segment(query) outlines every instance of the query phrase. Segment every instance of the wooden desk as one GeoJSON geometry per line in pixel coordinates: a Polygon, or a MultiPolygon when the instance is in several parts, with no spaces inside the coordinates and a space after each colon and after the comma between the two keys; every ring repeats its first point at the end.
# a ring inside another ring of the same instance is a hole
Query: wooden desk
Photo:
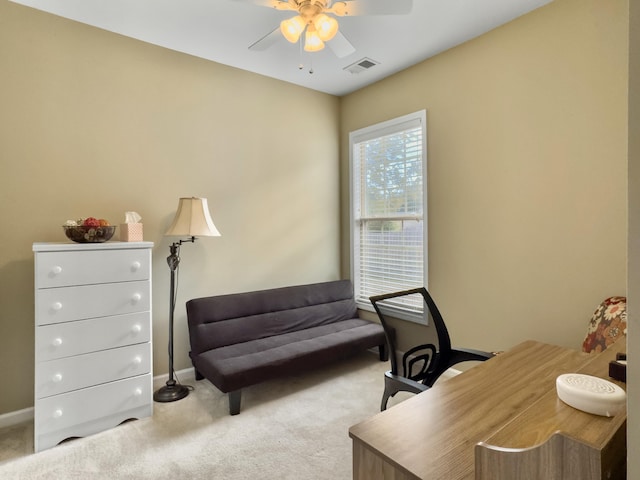
{"type": "MultiPolygon", "coordinates": [[[[548,440],[557,430],[566,430],[583,442],[594,442],[607,458],[601,462],[610,465],[620,476],[626,454],[624,440],[626,429],[626,410],[611,418],[601,417],[573,409],[557,398],[554,381],[562,373],[580,372],[608,379],[608,361],[625,348],[624,342],[619,342],[599,355],[589,355],[562,347],[527,341],[506,352],[352,427],[349,433],[353,441],[353,480],[407,480],[422,479],[437,480],[517,478],[523,480],[543,478],[549,480],[556,477],[526,473],[513,457],[505,460],[500,455],[506,448],[517,449],[534,447],[548,440]],[[500,477],[502,471],[507,472],[507,477],[500,477]]],[[[593,473],[586,477],[581,472],[580,480],[601,478],[593,473]]],[[[537,457],[549,461],[549,451],[537,457]]],[[[599,466],[589,464],[591,472],[599,466]]],[[[553,453],[551,457],[563,457],[553,453]]]]}

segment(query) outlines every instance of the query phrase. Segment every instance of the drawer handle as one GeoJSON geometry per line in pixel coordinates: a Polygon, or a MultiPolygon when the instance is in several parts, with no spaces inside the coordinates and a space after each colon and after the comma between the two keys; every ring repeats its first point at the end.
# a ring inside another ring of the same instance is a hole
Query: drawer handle
{"type": "Polygon", "coordinates": [[[141,267],[141,263],[138,261],[134,261],[132,264],[131,268],[132,272],[134,272],[138,271],[141,267]]]}
{"type": "Polygon", "coordinates": [[[132,297],[133,304],[134,303],[136,303],[142,299],[142,295],[139,293],[135,293],[132,297]]]}
{"type": "Polygon", "coordinates": [[[52,378],[53,382],[57,383],[61,382],[63,377],[62,376],[60,373],[54,374],[52,378]]]}
{"type": "Polygon", "coordinates": [[[136,324],[132,326],[132,332],[134,333],[138,333],[142,331],[142,329],[141,325],[137,324],[136,324]]]}
{"type": "Polygon", "coordinates": [[[62,345],[63,341],[60,337],[56,338],[52,341],[52,345],[54,346],[58,346],[62,345]]]}
{"type": "Polygon", "coordinates": [[[52,267],[51,272],[53,276],[59,275],[62,271],[63,270],[61,266],[55,265],[57,266],[52,267]]]}
{"type": "Polygon", "coordinates": [[[54,418],[58,418],[62,417],[63,413],[63,411],[62,409],[58,409],[53,412],[53,416],[54,418]]]}
{"type": "Polygon", "coordinates": [[[142,394],[142,389],[140,388],[136,388],[134,392],[134,396],[141,396],[142,394]]]}
{"type": "Polygon", "coordinates": [[[61,302],[56,302],[52,304],[52,309],[55,311],[59,311],[61,310],[63,306],[61,302]]]}
{"type": "Polygon", "coordinates": [[[137,356],[133,359],[133,363],[137,365],[141,364],[142,362],[142,358],[139,356],[137,356]]]}

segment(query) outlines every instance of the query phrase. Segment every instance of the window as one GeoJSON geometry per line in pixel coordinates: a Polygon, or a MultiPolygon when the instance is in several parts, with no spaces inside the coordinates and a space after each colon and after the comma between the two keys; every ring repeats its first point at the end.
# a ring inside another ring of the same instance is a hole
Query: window
{"type": "MultiPolygon", "coordinates": [[[[358,308],[373,310],[368,297],[427,285],[426,188],[427,184],[426,155],[426,113],[425,110],[358,130],[350,133],[351,200],[351,234],[352,276],[358,308]]],[[[389,301],[388,305],[398,317],[425,323],[423,316],[423,307],[420,296],[410,296],[396,302],[389,301]]]]}

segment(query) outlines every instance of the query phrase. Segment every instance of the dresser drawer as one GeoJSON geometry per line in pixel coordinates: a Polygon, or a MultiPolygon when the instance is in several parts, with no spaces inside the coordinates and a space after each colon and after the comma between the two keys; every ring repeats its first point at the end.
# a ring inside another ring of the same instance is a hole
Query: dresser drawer
{"type": "Polygon", "coordinates": [[[133,249],[129,250],[101,250],[46,252],[39,253],[36,257],[35,274],[36,288],[44,288],[91,284],[145,280],[150,279],[150,264],[151,254],[148,249],[133,249]]]}
{"type": "Polygon", "coordinates": [[[40,362],[135,344],[150,342],[151,336],[151,313],[148,311],[137,313],[46,325],[36,328],[36,362],[40,362]]]}
{"type": "Polygon", "coordinates": [[[151,357],[150,344],[146,343],[72,357],[43,362],[38,365],[35,381],[36,398],[42,398],[126,378],[145,374],[151,371],[150,361],[151,357]]]}
{"type": "Polygon", "coordinates": [[[38,436],[80,425],[136,408],[150,404],[151,398],[152,379],[150,373],[144,375],[42,399],[36,399],[34,422],[38,436]]]}
{"type": "Polygon", "coordinates": [[[150,281],[131,282],[46,289],[35,290],[35,303],[36,325],[42,325],[83,319],[125,314],[146,311],[150,311],[150,281]]]}

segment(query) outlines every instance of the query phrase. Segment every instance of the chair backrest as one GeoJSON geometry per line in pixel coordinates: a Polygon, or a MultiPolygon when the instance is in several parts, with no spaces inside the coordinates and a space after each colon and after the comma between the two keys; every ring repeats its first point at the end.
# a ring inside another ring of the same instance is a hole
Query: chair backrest
{"type": "Polygon", "coordinates": [[[432,297],[424,287],[369,297],[377,313],[385,332],[390,351],[391,372],[395,375],[398,375],[398,370],[397,359],[395,354],[396,350],[395,335],[394,331],[387,321],[387,316],[392,316],[383,312],[384,307],[383,302],[390,299],[405,296],[415,295],[417,294],[421,295],[435,327],[438,341],[438,345],[434,346],[430,344],[423,345],[416,347],[412,350],[422,347],[432,347],[436,352],[427,368],[429,373],[434,372],[442,362],[447,362],[452,350],[450,337],[444,321],[432,297]]]}
{"type": "Polygon", "coordinates": [[[626,297],[618,296],[614,296],[606,299],[597,306],[590,321],[582,347],[583,351],[588,353],[593,352],[600,352],[618,340],[626,335],[627,322],[626,303],[626,297]]]}

